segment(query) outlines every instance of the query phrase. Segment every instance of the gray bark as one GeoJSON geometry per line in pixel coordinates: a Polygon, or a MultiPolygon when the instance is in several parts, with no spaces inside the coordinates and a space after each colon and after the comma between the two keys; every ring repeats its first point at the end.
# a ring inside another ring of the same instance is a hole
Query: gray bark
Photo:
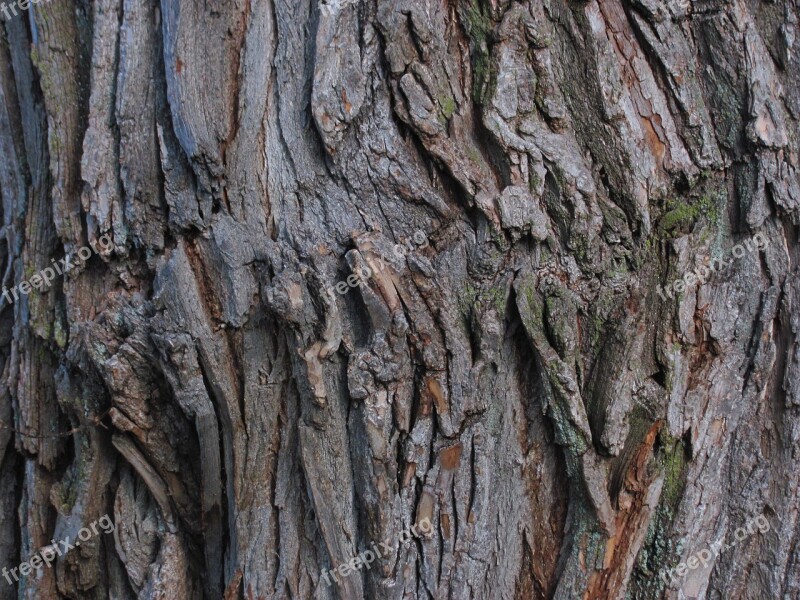
{"type": "Polygon", "coordinates": [[[0,268],[9,289],[90,243],[114,240],[47,288],[0,301],[0,566],[12,569],[55,540],[66,539],[106,513],[117,523],[114,535],[99,535],[13,586],[0,577],[0,599],[477,598],[800,598],[800,287],[798,150],[800,103],[798,2],[742,0],[225,0],[49,0],[4,21],[0,34],[0,268]],[[770,523],[700,567],[667,581],[659,575],[724,539],[759,514],[770,523]],[[371,566],[327,584],[322,574],[381,541],[391,549],[371,566]],[[658,289],[716,257],[732,263],[706,281],[666,295],[658,289]],[[429,518],[434,532],[403,544],[399,533],[429,518]],[[733,258],[734,248],[758,233],[769,244],[733,258]],[[366,271],[365,283],[336,291],[336,284],[366,271]]]}

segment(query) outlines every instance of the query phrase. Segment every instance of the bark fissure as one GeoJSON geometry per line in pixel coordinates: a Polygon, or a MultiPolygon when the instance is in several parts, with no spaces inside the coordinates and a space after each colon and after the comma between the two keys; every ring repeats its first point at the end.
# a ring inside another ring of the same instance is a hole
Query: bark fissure
{"type": "Polygon", "coordinates": [[[800,593],[797,550],[800,333],[798,133],[800,70],[795,44],[797,3],[529,0],[234,0],[223,4],[194,0],[49,0],[2,22],[0,29],[0,272],[7,292],[0,301],[0,476],[0,559],[8,570],[108,513],[117,525],[113,534],[96,536],[48,567],[0,586],[0,598],[572,598],[794,597],[800,593]],[[701,566],[671,571],[762,513],[770,524],[701,566]],[[60,257],[107,238],[111,244],[44,286],[31,283],[60,257]],[[732,266],[690,283],[707,259],[725,259],[732,266]],[[344,575],[354,556],[378,547],[382,555],[344,575]],[[400,532],[426,521],[431,533],[404,541],[400,532]]]}

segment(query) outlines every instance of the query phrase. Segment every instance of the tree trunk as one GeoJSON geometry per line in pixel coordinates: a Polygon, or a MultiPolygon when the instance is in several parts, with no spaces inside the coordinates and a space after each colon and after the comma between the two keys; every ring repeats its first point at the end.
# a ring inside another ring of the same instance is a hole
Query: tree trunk
{"type": "Polygon", "coordinates": [[[0,578],[0,598],[168,599],[365,598],[505,599],[800,598],[800,288],[798,144],[800,109],[799,3],[788,0],[327,0],[43,0],[4,21],[0,38],[0,120],[3,284],[10,291],[0,302],[0,566],[11,569],[108,514],[117,525],[17,581],[0,578]],[[68,256],[73,267],[26,294],[23,284],[68,256]],[[382,556],[346,576],[342,564],[375,547],[382,556]],[[756,516],[769,525],[746,529],[756,516]]]}

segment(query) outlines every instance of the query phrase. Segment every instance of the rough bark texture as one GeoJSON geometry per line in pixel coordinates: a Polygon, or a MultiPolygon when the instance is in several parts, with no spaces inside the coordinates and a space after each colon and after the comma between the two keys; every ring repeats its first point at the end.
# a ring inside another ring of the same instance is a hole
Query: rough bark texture
{"type": "Polygon", "coordinates": [[[41,291],[0,303],[0,566],[11,567],[108,512],[117,524],[115,535],[98,536],[16,585],[0,580],[0,599],[530,598],[800,598],[800,286],[798,149],[800,109],[799,4],[794,0],[225,0],[49,0],[4,22],[0,36],[1,259],[3,284],[10,287],[105,234],[114,244],[41,291]],[[656,289],[758,233],[770,241],[699,286],[665,296],[656,289]],[[770,531],[751,536],[669,585],[658,574],[710,546],[759,513],[769,518],[770,531]],[[328,586],[321,574],[380,541],[392,548],[382,560],[328,586]],[[434,534],[401,544],[399,532],[429,517],[434,534]],[[329,287],[368,269],[368,283],[341,294],[329,287]]]}

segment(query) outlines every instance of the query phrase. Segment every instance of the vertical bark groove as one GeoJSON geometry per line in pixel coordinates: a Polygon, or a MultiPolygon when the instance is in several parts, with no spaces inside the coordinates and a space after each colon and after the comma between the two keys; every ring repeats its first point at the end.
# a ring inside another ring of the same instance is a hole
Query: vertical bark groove
{"type": "Polygon", "coordinates": [[[423,598],[798,598],[798,441],[800,437],[800,300],[797,3],[790,0],[543,0],[51,0],[20,9],[0,27],[0,274],[0,566],[11,570],[56,540],[70,538],[107,513],[117,525],[113,534],[95,536],[39,571],[0,583],[0,600],[15,598],[423,598]],[[724,541],[758,514],[770,525],[677,576],[673,568],[724,541]],[[92,255],[44,285],[29,285],[39,273],[86,247],[92,255]],[[381,557],[345,576],[342,571],[355,555],[381,548],[381,557]],[[715,259],[729,263],[700,282],[685,278],[715,259]],[[400,533],[429,522],[433,531],[409,541],[400,533]]]}

